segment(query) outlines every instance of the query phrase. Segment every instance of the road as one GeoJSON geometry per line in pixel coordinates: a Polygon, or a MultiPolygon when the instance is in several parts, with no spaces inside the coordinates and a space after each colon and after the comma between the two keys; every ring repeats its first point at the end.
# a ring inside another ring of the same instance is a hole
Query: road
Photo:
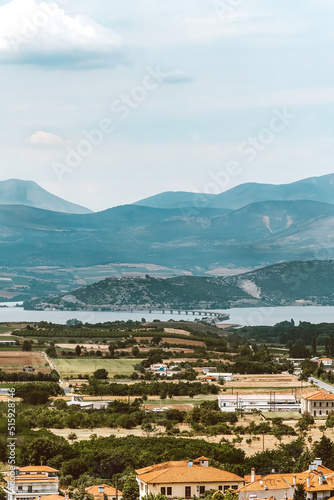
{"type": "Polygon", "coordinates": [[[319,386],[321,388],[331,393],[334,393],[334,386],[331,385],[315,378],[313,377],[309,377],[309,381],[314,383],[314,384],[319,386]]]}
{"type": "MultiPolygon", "coordinates": [[[[48,356],[45,351],[42,351],[42,353],[45,358],[45,359],[49,364],[52,370],[58,371],[55,365],[51,359],[48,356]]],[[[70,394],[71,392],[71,391],[60,378],[59,380],[59,384],[62,388],[64,390],[65,394],[70,394]]]]}

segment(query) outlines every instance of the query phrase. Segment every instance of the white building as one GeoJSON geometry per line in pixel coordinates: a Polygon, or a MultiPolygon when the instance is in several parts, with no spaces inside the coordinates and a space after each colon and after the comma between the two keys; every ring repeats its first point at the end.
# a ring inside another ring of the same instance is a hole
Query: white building
{"type": "Polygon", "coordinates": [[[244,485],[244,481],[241,477],[229,472],[209,466],[209,459],[205,457],[200,457],[194,460],[174,461],[153,465],[136,471],[140,495],[140,500],[146,495],[151,493],[155,495],[160,494],[167,496],[168,500],[182,498],[187,500],[195,497],[204,497],[206,493],[211,490],[216,490],[224,492],[230,489],[236,490],[244,485]]]}
{"type": "Polygon", "coordinates": [[[321,459],[316,459],[310,466],[308,471],[299,473],[277,474],[271,474],[250,483],[242,487],[238,490],[239,500],[259,500],[270,499],[275,500],[292,499],[297,485],[302,484],[306,493],[307,500],[326,500],[333,496],[334,488],[334,472],[323,466],[321,459]]]}
{"type": "Polygon", "coordinates": [[[334,411],[334,394],[326,393],[322,391],[318,391],[301,397],[301,414],[308,413],[315,417],[318,416],[328,416],[329,412],[334,411]]]}
{"type": "Polygon", "coordinates": [[[38,497],[43,497],[49,495],[58,495],[59,486],[59,482],[57,474],[58,470],[52,468],[47,466],[27,466],[29,467],[16,468],[12,471],[7,471],[5,478],[6,485],[4,489],[7,495],[7,500],[32,500],[38,497]]]}
{"type": "Polygon", "coordinates": [[[269,411],[299,411],[301,405],[292,394],[284,395],[274,392],[267,394],[241,394],[237,393],[233,394],[222,394],[218,396],[218,403],[221,411],[230,412],[241,411],[250,412],[253,410],[268,412],[269,411]]]}

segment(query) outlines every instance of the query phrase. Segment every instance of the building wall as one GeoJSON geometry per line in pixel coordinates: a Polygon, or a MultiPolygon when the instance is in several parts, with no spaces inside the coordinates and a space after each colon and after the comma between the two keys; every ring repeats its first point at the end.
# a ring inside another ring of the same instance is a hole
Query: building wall
{"type": "Polygon", "coordinates": [[[294,489],[292,488],[281,488],[283,489],[278,489],[272,490],[268,489],[266,490],[262,489],[257,491],[243,491],[239,492],[239,500],[245,500],[245,499],[250,497],[250,495],[256,495],[258,500],[259,499],[264,499],[269,497],[273,497],[278,500],[284,499],[285,498],[285,494],[287,494],[288,498],[292,498],[294,489]]]}
{"type": "Polygon", "coordinates": [[[23,485],[21,482],[16,482],[14,487],[12,488],[9,482],[10,489],[7,487],[5,487],[5,492],[6,490],[8,500],[23,500],[27,499],[31,500],[39,496],[44,496],[52,494],[59,494],[59,485],[58,481],[36,481],[33,480],[29,481],[25,481],[23,485]]]}
{"type": "Polygon", "coordinates": [[[242,482],[236,482],[226,483],[222,482],[216,483],[180,483],[162,484],[148,485],[137,479],[138,485],[139,483],[140,497],[141,499],[148,493],[156,494],[161,493],[161,488],[165,488],[165,495],[169,498],[185,498],[185,490],[186,486],[191,487],[190,493],[190,497],[199,496],[205,495],[205,491],[209,491],[210,489],[223,491],[230,488],[235,489],[235,490],[243,486],[245,484],[242,482]],[[200,487],[202,487],[206,490],[202,492],[201,491],[200,487]],[[167,488],[171,488],[171,491],[168,491],[167,488]]]}
{"type": "Polygon", "coordinates": [[[324,416],[328,415],[331,411],[334,411],[334,401],[329,401],[319,400],[317,401],[313,400],[309,400],[302,398],[301,412],[304,413],[308,412],[309,413],[313,416],[324,416]]]}

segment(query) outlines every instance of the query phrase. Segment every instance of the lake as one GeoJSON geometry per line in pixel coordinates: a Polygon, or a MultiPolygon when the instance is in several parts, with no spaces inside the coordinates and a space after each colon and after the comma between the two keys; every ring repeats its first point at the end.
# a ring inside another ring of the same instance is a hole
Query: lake
{"type": "MultiPolygon", "coordinates": [[[[144,312],[109,312],[87,311],[26,311],[21,307],[15,307],[16,303],[0,303],[0,305],[6,305],[10,307],[0,308],[0,322],[33,322],[46,321],[61,324],[65,324],[68,319],[76,318],[84,323],[95,323],[120,320],[140,320],[144,317],[148,322],[157,319],[164,321],[171,319],[178,321],[183,320],[192,321],[200,316],[169,314],[151,314],[144,312]]],[[[250,326],[263,325],[271,326],[281,321],[293,319],[297,325],[301,321],[307,321],[315,324],[323,322],[334,322],[334,306],[321,307],[321,306],[284,306],[280,307],[248,308],[236,308],[219,311],[230,315],[230,319],[225,322],[230,323],[250,326]]]]}

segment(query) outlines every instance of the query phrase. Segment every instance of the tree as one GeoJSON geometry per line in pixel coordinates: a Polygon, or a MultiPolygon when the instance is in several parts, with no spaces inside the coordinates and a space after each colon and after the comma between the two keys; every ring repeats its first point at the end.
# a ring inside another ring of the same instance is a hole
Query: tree
{"type": "Polygon", "coordinates": [[[106,369],[102,368],[101,369],[97,369],[93,374],[93,377],[96,379],[107,379],[108,377],[108,371],[106,369]]]}
{"type": "Polygon", "coordinates": [[[160,493],[155,494],[151,493],[147,493],[143,498],[143,500],[167,500],[167,497],[164,495],[160,493]]]}
{"type": "Polygon", "coordinates": [[[122,490],[123,494],[123,500],[137,500],[137,499],[139,495],[139,489],[138,484],[136,480],[136,478],[134,474],[132,474],[127,477],[122,490]]]}
{"type": "Polygon", "coordinates": [[[54,358],[58,357],[57,356],[57,353],[55,347],[53,346],[51,346],[46,349],[46,353],[49,357],[54,358]]]}
{"type": "Polygon", "coordinates": [[[157,335],[153,336],[153,337],[151,341],[152,344],[158,345],[160,344],[162,340],[162,336],[160,335],[157,335]]]}
{"type": "Polygon", "coordinates": [[[326,421],[326,427],[330,428],[334,427],[334,413],[332,410],[328,415],[326,421]]]}
{"type": "Polygon", "coordinates": [[[212,496],[212,500],[224,500],[225,498],[225,496],[223,492],[218,490],[219,491],[215,491],[215,492],[212,496]]]}
{"type": "Polygon", "coordinates": [[[68,408],[68,406],[65,400],[63,399],[58,399],[54,401],[53,405],[56,409],[61,410],[67,410],[68,408]]]}
{"type": "MultiPolygon", "coordinates": [[[[230,489],[228,489],[224,494],[224,500],[236,500],[238,497],[237,493],[234,491],[230,489]]],[[[214,493],[213,497],[215,495],[214,493]]]]}
{"type": "Polygon", "coordinates": [[[108,349],[110,353],[111,356],[114,356],[115,353],[114,344],[109,344],[108,349]]]}
{"type": "Polygon", "coordinates": [[[69,440],[73,443],[73,441],[77,439],[78,438],[76,434],[73,432],[71,432],[70,434],[69,432],[68,439],[69,440]]]}
{"type": "Polygon", "coordinates": [[[297,427],[298,425],[300,431],[307,431],[311,425],[314,425],[314,419],[311,414],[306,412],[302,416],[299,420],[297,424],[297,427]]]}
{"type": "Polygon", "coordinates": [[[74,500],[94,500],[94,496],[86,492],[84,487],[80,487],[74,494],[74,500]]]}
{"type": "Polygon", "coordinates": [[[78,344],[75,349],[76,356],[80,356],[82,351],[80,346],[78,344]]]}
{"type": "Polygon", "coordinates": [[[312,339],[312,355],[315,356],[316,356],[317,350],[317,339],[318,338],[314,337],[312,339]]]}
{"type": "Polygon", "coordinates": [[[139,346],[134,346],[132,350],[132,355],[136,357],[137,356],[139,355],[140,351],[138,347],[139,346]]]}
{"type": "Polygon", "coordinates": [[[22,345],[22,351],[30,351],[32,350],[32,346],[30,341],[26,340],[25,339],[22,345]]]}
{"type": "Polygon", "coordinates": [[[297,484],[295,488],[293,496],[293,500],[306,500],[307,496],[305,491],[304,489],[304,485],[302,484],[297,484]]]}
{"type": "Polygon", "coordinates": [[[308,348],[304,345],[292,345],[289,349],[289,354],[291,358],[310,358],[310,352],[308,348]]]}
{"type": "Polygon", "coordinates": [[[320,440],[314,443],[312,451],[314,456],[318,457],[322,457],[324,466],[332,469],[334,466],[334,444],[327,436],[323,435],[320,440]]]}

